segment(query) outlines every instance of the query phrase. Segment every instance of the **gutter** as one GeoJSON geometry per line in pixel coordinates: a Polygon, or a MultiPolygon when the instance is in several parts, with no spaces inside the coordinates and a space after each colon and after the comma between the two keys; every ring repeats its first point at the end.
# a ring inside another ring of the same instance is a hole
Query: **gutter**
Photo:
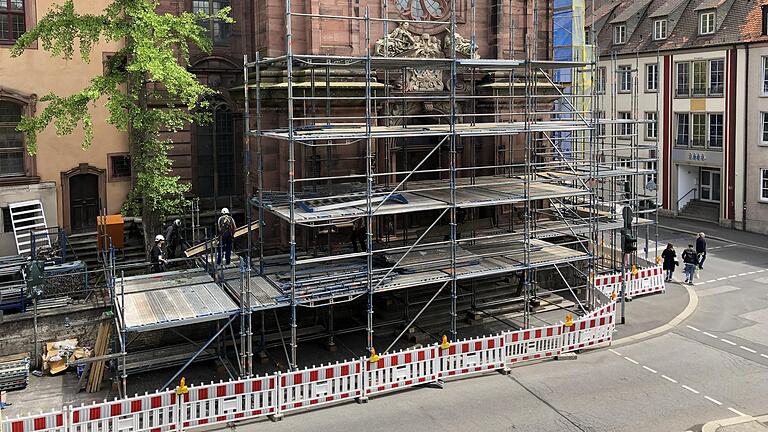
{"type": "Polygon", "coordinates": [[[748,131],[748,123],[749,116],[748,112],[749,102],[749,44],[745,44],[745,66],[744,71],[745,79],[744,118],[744,154],[743,159],[744,163],[743,170],[743,189],[742,212],[742,231],[747,231],[747,197],[748,177],[747,173],[748,149],[749,138],[748,131]]]}

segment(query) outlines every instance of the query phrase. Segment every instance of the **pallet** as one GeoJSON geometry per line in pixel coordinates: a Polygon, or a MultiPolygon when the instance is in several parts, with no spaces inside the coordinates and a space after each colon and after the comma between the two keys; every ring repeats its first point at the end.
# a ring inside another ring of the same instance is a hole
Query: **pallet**
{"type": "MultiPolygon", "coordinates": [[[[218,238],[217,238],[193,246],[185,250],[184,254],[188,258],[199,254],[203,252],[207,249],[212,251],[218,244],[218,238]]],[[[248,225],[244,225],[236,230],[234,234],[234,239],[244,235],[248,233],[248,225]]],[[[259,227],[259,221],[255,221],[251,223],[251,231],[256,231],[259,227]]]]}

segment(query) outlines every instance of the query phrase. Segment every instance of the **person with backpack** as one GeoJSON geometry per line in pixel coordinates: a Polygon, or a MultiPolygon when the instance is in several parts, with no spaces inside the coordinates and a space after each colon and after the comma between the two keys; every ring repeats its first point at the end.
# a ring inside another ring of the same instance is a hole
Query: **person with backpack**
{"type": "Polygon", "coordinates": [[[217,257],[217,265],[220,265],[222,261],[222,255],[225,255],[225,261],[228,266],[231,261],[231,254],[236,227],[235,222],[229,212],[228,208],[224,207],[221,211],[221,215],[218,220],[217,224],[219,235],[219,243],[217,257]]]}
{"type": "Polygon", "coordinates": [[[693,284],[694,273],[696,269],[699,264],[698,256],[692,244],[689,244],[687,248],[682,252],[682,257],[684,264],[685,283],[693,284]]]}
{"type": "Polygon", "coordinates": [[[181,229],[181,219],[175,219],[173,223],[167,227],[165,233],[165,237],[167,244],[167,255],[168,259],[173,259],[177,257],[177,249],[181,242],[181,237],[180,233],[181,229]]]}
{"type": "Polygon", "coordinates": [[[662,267],[665,272],[665,282],[671,282],[673,274],[675,269],[678,264],[675,251],[673,246],[670,242],[666,248],[661,255],[663,262],[662,267]]]}
{"type": "Polygon", "coordinates": [[[703,265],[706,258],[707,252],[707,246],[704,233],[700,232],[697,237],[695,245],[695,250],[697,254],[698,260],[698,267],[700,270],[703,269],[703,265]]]}

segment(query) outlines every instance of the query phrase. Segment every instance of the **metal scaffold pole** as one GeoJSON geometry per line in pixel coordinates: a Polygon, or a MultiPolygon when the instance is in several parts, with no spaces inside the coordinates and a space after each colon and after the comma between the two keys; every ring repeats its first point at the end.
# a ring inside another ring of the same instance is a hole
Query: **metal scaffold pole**
{"type": "Polygon", "coordinates": [[[364,16],[366,57],[365,64],[365,136],[366,154],[365,158],[366,196],[366,275],[367,297],[367,351],[371,352],[374,347],[374,330],[373,326],[374,312],[374,286],[372,277],[373,267],[373,209],[372,205],[373,183],[373,157],[371,132],[372,126],[371,85],[372,76],[371,63],[370,19],[368,6],[366,7],[364,16]]]}
{"type": "Polygon", "coordinates": [[[453,341],[458,340],[457,323],[457,245],[457,205],[456,196],[457,168],[456,164],[457,154],[456,148],[457,144],[456,125],[457,120],[456,111],[457,65],[456,36],[456,17],[455,0],[451,0],[451,15],[450,30],[451,50],[450,89],[450,183],[450,237],[451,283],[450,336],[453,341]]]}
{"type": "Polygon", "coordinates": [[[296,263],[297,259],[296,248],[296,225],[295,208],[296,202],[295,179],[295,150],[294,123],[293,76],[292,18],[291,0],[286,0],[285,7],[286,53],[287,106],[288,138],[289,151],[288,158],[289,217],[290,279],[290,326],[291,330],[290,353],[290,368],[295,371],[298,367],[297,360],[297,313],[296,284],[296,263]]]}

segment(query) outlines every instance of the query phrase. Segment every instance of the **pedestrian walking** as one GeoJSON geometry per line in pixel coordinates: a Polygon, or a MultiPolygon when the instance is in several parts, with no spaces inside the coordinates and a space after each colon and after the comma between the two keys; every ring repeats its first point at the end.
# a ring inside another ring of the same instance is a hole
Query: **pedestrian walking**
{"type": "Polygon", "coordinates": [[[697,237],[695,245],[695,251],[697,255],[698,259],[698,268],[703,270],[703,265],[706,258],[707,252],[707,246],[704,233],[700,232],[697,237]]]}
{"type": "Polygon", "coordinates": [[[177,257],[177,250],[180,244],[181,240],[181,219],[175,219],[173,223],[167,227],[165,233],[165,237],[167,245],[167,259],[173,259],[177,257]]]}
{"type": "Polygon", "coordinates": [[[682,252],[682,257],[684,264],[685,283],[693,284],[694,273],[699,263],[698,258],[693,245],[689,244],[687,248],[682,252]]]}
{"type": "Polygon", "coordinates": [[[676,253],[672,244],[668,243],[667,247],[661,254],[663,261],[663,269],[665,272],[665,281],[668,282],[672,281],[672,277],[675,269],[678,264],[676,253]]]}
{"type": "Polygon", "coordinates": [[[236,227],[235,222],[229,212],[228,208],[224,207],[221,211],[221,215],[218,220],[217,225],[219,232],[219,244],[217,256],[217,265],[220,265],[222,261],[222,255],[224,255],[226,264],[229,265],[231,261],[231,254],[236,227]]]}
{"type": "Polygon", "coordinates": [[[150,260],[152,272],[156,272],[155,273],[164,271],[167,263],[163,251],[165,243],[165,239],[163,235],[159,234],[155,238],[155,244],[150,252],[150,260]]]}

